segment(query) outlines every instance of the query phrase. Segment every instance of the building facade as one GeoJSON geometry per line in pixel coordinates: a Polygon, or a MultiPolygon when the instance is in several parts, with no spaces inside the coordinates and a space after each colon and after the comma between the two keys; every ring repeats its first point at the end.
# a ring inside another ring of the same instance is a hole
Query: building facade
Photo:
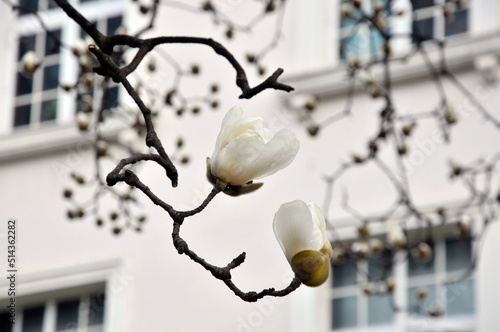
{"type": "MultiPolygon", "coordinates": [[[[495,161],[498,129],[473,100],[478,101],[493,118],[499,118],[498,105],[499,3],[491,0],[470,1],[453,11],[453,21],[442,16],[448,1],[412,1],[392,1],[391,12],[402,11],[384,24],[390,31],[408,37],[394,39],[390,46],[394,58],[410,52],[420,43],[429,58],[417,54],[391,63],[392,97],[402,117],[434,109],[442,101],[426,61],[439,64],[443,53],[434,43],[407,35],[414,31],[436,39],[446,38],[445,57],[447,66],[461,85],[442,79],[448,102],[452,102],[459,121],[450,130],[450,145],[444,141],[436,121],[419,121],[403,161],[413,200],[433,223],[428,228],[397,210],[390,218],[404,223],[408,244],[418,243],[424,229],[433,254],[425,263],[414,260],[408,251],[388,249],[369,258],[333,264],[329,281],[316,289],[303,286],[285,298],[265,298],[255,303],[244,303],[212,275],[175,250],[171,242],[172,224],[167,214],[138,193],[133,194],[139,203],[131,213],[148,217],[139,232],[122,225],[118,233],[112,223],[124,214],[111,195],[100,197],[101,221],[93,212],[94,186],[77,186],[75,173],[91,179],[95,172],[95,137],[78,129],[77,118],[91,96],[94,101],[106,90],[108,104],[90,106],[111,112],[119,106],[134,108],[125,90],[111,83],[104,91],[93,84],[82,90],[65,89],[82,81],[82,60],[73,54],[86,35],[50,0],[19,2],[31,11],[23,14],[10,10],[10,3],[0,3],[1,44],[6,46],[0,54],[0,96],[0,261],[6,277],[0,280],[0,331],[344,331],[496,331],[500,293],[499,226],[494,222],[484,222],[485,208],[494,216],[495,206],[490,200],[498,190],[498,177],[475,179],[491,185],[489,204],[467,207],[472,237],[459,237],[457,217],[441,222],[436,212],[442,206],[461,212],[471,192],[448,177],[450,157],[464,165],[495,161]],[[22,56],[32,50],[43,60],[31,78],[23,75],[22,56]],[[9,219],[16,222],[15,268],[9,268],[9,219]],[[16,324],[9,325],[10,290],[12,273],[15,277],[16,324]],[[76,204],[84,209],[84,218],[67,218],[76,204]],[[423,286],[428,293],[423,302],[416,297],[423,286]],[[390,281],[395,283],[391,292],[379,292],[390,281]],[[444,311],[439,317],[430,317],[432,309],[444,311]],[[73,194],[70,200],[63,198],[68,187],[73,194]]],[[[360,219],[347,208],[351,205],[369,221],[370,238],[386,239],[387,224],[376,220],[398,199],[390,176],[371,166],[350,167],[332,186],[330,180],[354,154],[364,155],[366,144],[378,129],[382,98],[375,98],[366,87],[366,76],[359,75],[354,89],[348,78],[353,59],[366,63],[384,56],[383,37],[368,20],[352,29],[357,9],[345,7],[348,2],[326,1],[308,2],[288,1],[280,26],[279,15],[266,17],[248,33],[235,27],[230,39],[224,24],[226,16],[245,27],[254,4],[237,1],[212,1],[224,16],[214,19],[209,13],[160,2],[154,27],[142,36],[189,35],[214,38],[227,47],[246,69],[252,86],[264,79],[246,57],[274,40],[277,30],[282,34],[277,47],[264,54],[265,74],[284,68],[283,81],[296,89],[292,93],[268,90],[249,100],[241,100],[234,79],[234,69],[207,47],[198,45],[167,45],[150,54],[131,79],[158,115],[155,126],[168,152],[175,156],[177,139],[183,138],[190,163],[179,163],[179,187],[172,189],[163,171],[149,164],[141,167],[140,177],[157,195],[180,210],[196,208],[212,189],[205,177],[205,158],[211,156],[224,113],[234,105],[241,105],[246,115],[264,117],[273,131],[286,127],[294,131],[301,142],[300,152],[289,167],[263,180],[264,186],[253,194],[234,197],[220,194],[197,216],[186,221],[182,233],[191,248],[208,261],[223,266],[245,250],[246,261],[232,273],[233,280],[243,291],[286,288],[294,276],[271,230],[274,214],[282,203],[298,199],[318,202],[327,218],[332,245],[349,249],[359,238],[360,219]],[[165,95],[182,75],[182,85],[177,86],[187,100],[201,100],[201,112],[182,112],[164,103],[165,95]],[[220,89],[207,100],[200,98],[215,81],[220,89]],[[312,98],[318,102],[311,114],[302,106],[312,98]],[[198,67],[200,75],[184,74],[198,67]],[[348,115],[341,115],[351,97],[348,115]],[[154,61],[157,71],[146,68],[154,61]],[[172,57],[180,67],[172,66],[172,57]]],[[[111,34],[125,27],[131,35],[149,24],[146,2],[73,0],[72,4],[102,31],[111,34]]],[[[113,124],[102,134],[112,140],[126,138],[123,126],[113,124]]],[[[102,174],[107,174],[124,154],[119,151],[100,166],[102,174]]],[[[370,74],[376,82],[384,78],[383,66],[373,66],[370,74]]],[[[360,5],[367,14],[376,10],[376,2],[362,1],[360,5]]]]}

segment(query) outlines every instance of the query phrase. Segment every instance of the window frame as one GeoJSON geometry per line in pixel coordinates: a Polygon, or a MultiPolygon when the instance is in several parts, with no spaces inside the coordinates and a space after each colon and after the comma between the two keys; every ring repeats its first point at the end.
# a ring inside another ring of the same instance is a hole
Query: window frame
{"type": "MultiPolygon", "coordinates": [[[[366,279],[358,273],[356,274],[357,284],[334,288],[333,283],[334,274],[332,270],[328,283],[328,332],[393,331],[410,330],[425,321],[425,330],[431,332],[441,332],[458,327],[466,331],[474,331],[477,327],[478,301],[477,278],[476,271],[463,281],[472,280],[474,289],[474,311],[472,315],[448,316],[446,315],[440,318],[430,318],[406,312],[395,312],[391,323],[370,325],[368,313],[369,297],[378,295],[364,295],[361,289],[361,285],[366,279]],[[357,326],[334,329],[332,325],[332,305],[334,299],[344,298],[348,296],[357,296],[357,326]]],[[[446,271],[446,253],[445,248],[447,240],[458,238],[453,231],[454,222],[441,227],[437,227],[433,230],[435,245],[434,249],[435,260],[434,265],[435,269],[432,274],[428,274],[421,276],[409,276],[409,262],[404,252],[396,252],[394,259],[400,263],[395,265],[392,274],[396,283],[394,294],[384,296],[392,296],[397,305],[405,307],[411,305],[408,292],[410,288],[430,283],[437,285],[439,293],[438,298],[446,295],[446,287],[441,281],[459,277],[466,270],[452,271],[446,271]]],[[[358,261],[358,268],[367,271],[368,261],[358,261]]],[[[418,230],[412,228],[409,232],[409,238],[411,244],[418,230]]],[[[477,243],[471,239],[471,257],[473,257],[477,243]]],[[[347,236],[345,243],[350,243],[347,236]]]]}
{"type": "MultiPolygon", "coordinates": [[[[91,262],[74,266],[67,266],[50,270],[43,270],[31,273],[23,273],[22,278],[16,279],[16,323],[12,332],[20,332],[22,317],[22,309],[31,306],[45,304],[44,325],[42,332],[55,332],[57,300],[72,299],[77,296],[94,293],[104,290],[106,302],[102,332],[125,331],[125,321],[119,318],[124,317],[124,304],[130,295],[130,289],[129,284],[133,281],[133,277],[128,270],[126,262],[122,259],[117,258],[108,260],[91,262]]],[[[3,309],[9,302],[8,292],[9,284],[5,278],[0,281],[0,305],[3,309]]],[[[92,331],[91,327],[88,332],[92,331]]]]}
{"type": "MultiPolygon", "coordinates": [[[[57,94],[57,106],[56,117],[54,121],[41,122],[37,120],[31,121],[29,125],[14,127],[15,105],[19,105],[18,101],[26,96],[16,96],[16,83],[5,90],[8,101],[5,106],[7,110],[0,120],[0,136],[35,129],[39,130],[44,127],[54,127],[71,123],[75,116],[76,102],[74,92],[64,92],[61,88],[53,89],[57,94]]],[[[9,38],[10,46],[7,58],[8,63],[19,63],[20,54],[18,56],[19,41],[23,36],[36,35],[46,35],[37,17],[31,14],[13,17],[6,23],[9,30],[9,38]]],[[[66,45],[72,45],[74,40],[80,36],[80,27],[69,19],[59,7],[45,11],[41,11],[37,14],[43,21],[46,27],[50,32],[61,28],[61,42],[66,45]]],[[[80,4],[76,1],[71,1],[85,17],[92,21],[102,20],[108,18],[121,15],[124,20],[126,2],[122,0],[84,2],[80,4]]],[[[78,64],[69,48],[61,48],[58,56],[59,72],[59,83],[74,83],[78,76],[78,64]]],[[[13,82],[17,82],[17,66],[9,66],[5,73],[6,77],[11,78],[13,82]]],[[[41,96],[45,93],[41,91],[33,91],[41,96]]],[[[36,97],[34,101],[39,101],[40,98],[36,97]]],[[[36,112],[35,116],[40,112],[36,112]]]]}

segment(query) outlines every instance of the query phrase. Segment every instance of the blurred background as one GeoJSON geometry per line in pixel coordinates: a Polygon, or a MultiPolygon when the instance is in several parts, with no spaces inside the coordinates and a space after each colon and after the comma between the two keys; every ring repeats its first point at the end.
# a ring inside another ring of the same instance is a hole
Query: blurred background
{"type": "MultiPolygon", "coordinates": [[[[206,158],[211,156],[224,114],[234,105],[242,106],[246,116],[262,116],[274,132],[286,127],[296,133],[302,147],[290,166],[263,180],[264,186],[254,193],[235,197],[219,194],[203,212],[185,221],[181,234],[192,250],[212,264],[224,266],[243,251],[248,255],[244,263],[232,271],[232,281],[244,291],[286,288],[294,276],[273,234],[272,220],[281,203],[294,200],[315,201],[323,209],[334,253],[329,281],[317,288],[302,287],[284,298],[266,297],[255,303],[244,302],[202,267],[176,252],[171,240],[172,220],[140,192],[124,185],[108,188],[104,179],[121,159],[148,150],[144,143],[145,129],[141,114],[123,87],[91,71],[98,64],[86,47],[94,41],[52,1],[0,1],[1,46],[0,71],[0,267],[0,331],[436,331],[496,331],[500,323],[500,267],[497,217],[500,191],[498,173],[500,126],[498,74],[500,2],[492,0],[392,0],[313,1],[281,0],[251,1],[229,0],[190,1],[70,0],[77,10],[106,35],[125,34],[146,38],[161,36],[191,36],[211,38],[221,43],[245,69],[251,87],[258,85],[279,68],[285,69],[279,81],[295,88],[292,92],[267,89],[249,99],[239,99],[235,70],[227,60],[203,44],[164,44],[149,52],[128,79],[154,115],[156,131],[179,172],[179,186],[173,189],[163,169],[148,161],[131,166],[152,192],[179,211],[197,208],[213,188],[206,179],[206,158]],[[8,220],[16,220],[16,324],[9,323],[8,220]]],[[[122,67],[134,57],[136,50],[117,46],[111,56],[122,67]]]]}

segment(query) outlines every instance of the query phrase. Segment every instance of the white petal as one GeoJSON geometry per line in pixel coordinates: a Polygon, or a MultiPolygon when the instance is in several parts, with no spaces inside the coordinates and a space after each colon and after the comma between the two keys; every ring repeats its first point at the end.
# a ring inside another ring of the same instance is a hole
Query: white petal
{"type": "Polygon", "coordinates": [[[321,235],[319,242],[313,219],[309,209],[306,203],[299,200],[297,200],[281,205],[280,209],[276,212],[273,224],[275,235],[289,263],[294,255],[303,250],[320,250],[323,246],[324,242],[321,235]]]}
{"type": "Polygon", "coordinates": [[[288,130],[281,130],[268,142],[259,158],[247,168],[242,176],[249,179],[258,179],[273,174],[289,165],[295,157],[299,149],[300,143],[294,134],[288,130]]]}
{"type": "Polygon", "coordinates": [[[252,180],[252,178],[248,178],[246,174],[253,167],[252,165],[259,157],[262,153],[265,147],[263,139],[254,133],[246,133],[233,140],[224,148],[220,151],[217,157],[212,160],[211,169],[213,175],[233,185],[240,185],[252,180]]]}
{"type": "Polygon", "coordinates": [[[317,232],[315,231],[314,235],[313,235],[315,239],[314,241],[322,241],[322,243],[328,241],[327,235],[326,232],[326,223],[322,212],[320,208],[316,203],[312,202],[308,202],[307,205],[310,210],[313,220],[315,223],[316,228],[317,232]]]}
{"type": "Polygon", "coordinates": [[[240,107],[236,106],[235,106],[229,110],[226,114],[223,120],[221,125],[221,129],[217,138],[216,145],[212,159],[213,160],[220,149],[221,142],[221,138],[225,127],[232,124],[241,118],[243,111],[240,107]]]}

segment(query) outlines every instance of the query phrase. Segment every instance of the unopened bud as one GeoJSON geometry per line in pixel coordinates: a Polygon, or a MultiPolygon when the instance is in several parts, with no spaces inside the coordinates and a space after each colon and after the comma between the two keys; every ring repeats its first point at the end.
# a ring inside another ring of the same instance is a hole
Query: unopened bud
{"type": "Polygon", "coordinates": [[[315,250],[305,250],[296,254],[292,259],[290,264],[297,278],[305,285],[312,287],[318,286],[324,283],[328,279],[330,268],[329,258],[320,252],[315,250]]]}

